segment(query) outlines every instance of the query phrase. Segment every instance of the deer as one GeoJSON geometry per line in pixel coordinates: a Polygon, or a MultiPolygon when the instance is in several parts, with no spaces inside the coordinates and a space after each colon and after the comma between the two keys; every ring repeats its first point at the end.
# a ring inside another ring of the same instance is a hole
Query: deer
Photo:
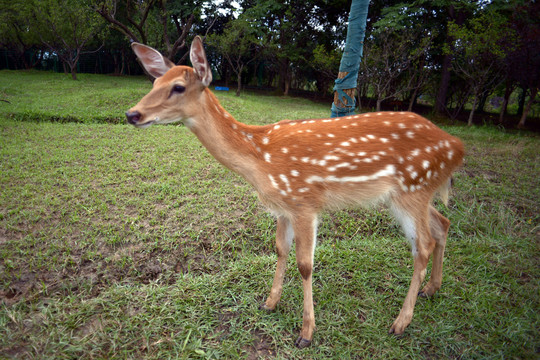
{"type": "Polygon", "coordinates": [[[260,201],[276,217],[276,239],[277,265],[270,292],[261,308],[268,311],[274,310],[281,298],[288,255],[294,241],[297,266],[302,279],[303,293],[303,324],[295,345],[299,348],[308,347],[312,342],[315,325],[312,278],[319,217],[322,211],[354,207],[386,206],[397,221],[410,244],[414,263],[412,278],[402,308],[389,330],[390,334],[402,335],[412,319],[417,297],[431,297],[441,288],[443,260],[450,221],[435,209],[433,202],[437,196],[447,205],[453,173],[461,166],[465,152],[463,143],[421,116],[410,112],[379,112],[324,119],[284,120],[269,125],[248,125],[238,121],[222,107],[209,87],[213,77],[201,38],[196,36],[190,47],[191,66],[177,66],[153,48],[134,42],[131,46],[146,72],[155,79],[151,91],[126,113],[128,123],[140,128],[158,124],[181,122],[194,134],[216,160],[245,179],[255,190],[260,201]],[[429,282],[420,290],[425,279],[428,262],[432,255],[432,267],[429,282]]]}

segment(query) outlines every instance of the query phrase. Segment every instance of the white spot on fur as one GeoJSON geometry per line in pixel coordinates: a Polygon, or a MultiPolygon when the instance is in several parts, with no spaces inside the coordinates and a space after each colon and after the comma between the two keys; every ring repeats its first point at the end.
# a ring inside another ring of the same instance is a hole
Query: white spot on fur
{"type": "Polygon", "coordinates": [[[268,153],[264,153],[264,160],[269,163],[271,163],[271,155],[268,153]]]}
{"type": "Polygon", "coordinates": [[[279,185],[278,184],[275,180],[273,176],[269,174],[268,176],[271,183],[274,188],[279,189],[279,185]]]}
{"type": "Polygon", "coordinates": [[[284,154],[287,154],[289,152],[288,148],[283,147],[281,150],[284,154]]]}
{"type": "Polygon", "coordinates": [[[310,184],[317,182],[333,182],[344,183],[351,182],[355,183],[375,180],[381,177],[390,176],[395,174],[395,165],[387,165],[385,168],[371,175],[353,176],[339,177],[333,176],[329,176],[323,177],[314,175],[309,177],[305,181],[310,184]]]}
{"type": "Polygon", "coordinates": [[[267,137],[263,137],[262,139],[262,143],[265,145],[269,143],[269,138],[267,137]]]}
{"type": "Polygon", "coordinates": [[[300,173],[298,172],[300,171],[295,170],[291,170],[291,175],[295,177],[298,177],[300,173]]]}
{"type": "Polygon", "coordinates": [[[422,163],[423,168],[426,169],[430,166],[430,162],[428,160],[424,160],[422,163]]]}
{"type": "Polygon", "coordinates": [[[292,192],[292,190],[290,186],[290,183],[286,175],[282,174],[279,175],[279,176],[281,180],[285,185],[286,189],[288,193],[292,192]]]}

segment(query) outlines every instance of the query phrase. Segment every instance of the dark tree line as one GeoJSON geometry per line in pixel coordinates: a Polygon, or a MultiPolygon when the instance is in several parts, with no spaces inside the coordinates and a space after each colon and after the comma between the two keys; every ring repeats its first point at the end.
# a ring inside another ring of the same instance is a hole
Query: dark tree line
{"type": "MultiPolygon", "coordinates": [[[[129,47],[131,41],[141,42],[156,48],[177,64],[187,63],[187,47],[195,34],[203,36],[208,47],[207,52],[218,79],[228,85],[234,83],[239,95],[243,85],[249,84],[274,88],[284,95],[294,89],[329,94],[338,70],[346,33],[350,0],[307,0],[303,1],[263,0],[224,1],[182,0],[0,0],[0,50],[11,68],[33,68],[54,57],[76,78],[78,61],[92,52],[101,54],[117,73],[127,73],[126,69],[134,69],[135,60],[129,47]]],[[[500,122],[504,121],[511,94],[520,93],[521,127],[534,106],[540,82],[540,26],[539,21],[540,5],[534,1],[501,1],[418,0],[414,1],[375,1],[370,4],[363,58],[359,77],[358,92],[362,100],[371,99],[376,108],[392,106],[402,109],[412,109],[421,97],[432,103],[436,112],[455,117],[468,105],[470,124],[476,112],[483,110],[488,99],[496,94],[500,103],[500,122]]]]}

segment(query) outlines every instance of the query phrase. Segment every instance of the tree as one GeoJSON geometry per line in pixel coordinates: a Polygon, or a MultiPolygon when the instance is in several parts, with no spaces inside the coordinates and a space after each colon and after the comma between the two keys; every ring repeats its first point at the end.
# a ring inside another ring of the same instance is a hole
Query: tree
{"type": "Polygon", "coordinates": [[[207,39],[208,44],[214,48],[225,58],[237,77],[237,85],[236,96],[240,96],[242,84],[242,72],[246,66],[256,60],[262,47],[260,30],[244,15],[230,22],[226,25],[225,30],[221,35],[210,35],[207,39]]]}
{"type": "Polygon", "coordinates": [[[507,25],[505,17],[494,11],[486,11],[479,16],[470,20],[465,24],[460,26],[455,23],[449,23],[449,33],[455,41],[445,51],[453,54],[454,60],[452,64],[452,69],[466,80],[472,97],[472,106],[467,125],[472,125],[474,113],[480,97],[490,91],[503,80],[503,62],[513,41],[514,37],[507,25]]]}
{"type": "Polygon", "coordinates": [[[0,9],[3,9],[0,13],[0,46],[7,49],[13,50],[15,54],[15,63],[17,67],[20,64],[27,69],[35,66],[41,59],[41,55],[43,54],[41,42],[35,30],[35,26],[32,3],[22,0],[0,0],[0,9]],[[38,50],[39,55],[33,59],[27,59],[25,55],[27,51],[34,48],[38,50]]]}
{"type": "MultiPolygon", "coordinates": [[[[112,28],[121,33],[130,40],[150,45],[158,49],[162,49],[165,56],[174,63],[177,54],[186,47],[186,40],[195,22],[199,20],[202,12],[203,0],[187,1],[145,0],[94,0],[94,10],[110,24],[112,28]]],[[[176,63],[183,63],[187,57],[187,51],[183,57],[176,63]]]]}
{"type": "Polygon", "coordinates": [[[99,33],[104,29],[104,24],[90,6],[90,2],[86,0],[37,0],[33,3],[34,15],[35,19],[37,19],[39,36],[41,40],[52,52],[56,53],[63,62],[68,65],[73,79],[76,80],[77,75],[77,64],[81,55],[87,44],[96,37],[99,37],[99,33]]]}
{"type": "MultiPolygon", "coordinates": [[[[524,127],[526,119],[540,87],[540,26],[537,15],[540,10],[540,3],[529,2],[530,3],[516,7],[513,12],[510,19],[510,27],[517,33],[516,45],[509,55],[506,59],[507,79],[508,84],[507,88],[513,88],[517,83],[524,89],[523,100],[525,100],[525,95],[529,92],[529,100],[523,111],[517,127],[524,127]]],[[[507,94],[505,94],[505,101],[503,107],[507,104],[507,94]]],[[[504,114],[502,109],[500,120],[504,114]]]]}
{"type": "Polygon", "coordinates": [[[324,44],[319,44],[313,51],[313,55],[311,65],[317,73],[317,80],[319,91],[323,93],[329,90],[330,84],[335,80],[338,75],[338,71],[342,55],[342,51],[334,48],[328,49],[324,44]]]}
{"type": "MultiPolygon", "coordinates": [[[[401,30],[392,30],[381,24],[372,33],[366,44],[364,60],[361,64],[362,72],[361,81],[369,83],[374,93],[376,100],[376,110],[380,112],[382,101],[397,97],[417,88],[421,85],[418,76],[407,76],[414,63],[417,67],[422,63],[421,59],[425,54],[431,43],[431,37],[421,32],[415,34],[412,30],[405,31],[401,30]]],[[[411,73],[413,74],[419,69],[415,68],[411,73]]]]}

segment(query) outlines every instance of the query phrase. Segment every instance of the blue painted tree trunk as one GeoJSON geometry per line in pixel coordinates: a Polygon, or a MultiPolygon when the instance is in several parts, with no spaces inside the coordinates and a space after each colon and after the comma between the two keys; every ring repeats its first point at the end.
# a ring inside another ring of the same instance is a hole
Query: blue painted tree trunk
{"type": "Polygon", "coordinates": [[[369,0],[353,0],[351,6],[346,43],[339,70],[340,75],[335,81],[334,89],[335,93],[334,102],[331,109],[331,116],[334,117],[346,116],[354,113],[356,102],[354,94],[357,86],[358,72],[363,50],[363,43],[365,35],[366,26],[369,3],[369,0]]]}

